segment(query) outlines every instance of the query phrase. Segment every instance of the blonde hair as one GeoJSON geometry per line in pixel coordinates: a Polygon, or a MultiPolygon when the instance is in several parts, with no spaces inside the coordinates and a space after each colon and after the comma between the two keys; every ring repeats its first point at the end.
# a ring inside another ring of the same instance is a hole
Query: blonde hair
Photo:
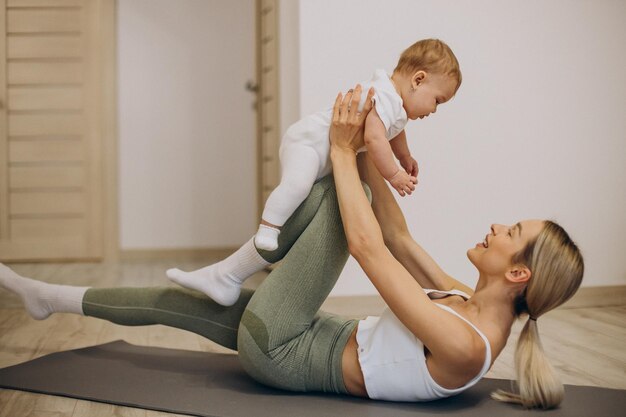
{"type": "Polygon", "coordinates": [[[455,93],[461,85],[462,79],[459,63],[451,49],[447,44],[440,40],[436,39],[425,39],[417,42],[406,49],[401,55],[394,72],[406,74],[411,74],[420,70],[447,75],[453,77],[457,82],[455,93]]]}
{"type": "Polygon", "coordinates": [[[550,409],[558,406],[564,398],[564,387],[546,357],[538,333],[537,320],[540,316],[570,299],[580,286],[584,271],[584,264],[582,256],[577,246],[562,227],[551,221],[546,221],[543,229],[535,241],[531,242],[521,251],[513,257],[513,263],[526,265],[531,271],[531,277],[523,294],[519,295],[515,303],[515,315],[529,314],[529,317],[519,336],[515,353],[515,364],[519,393],[515,393],[499,390],[491,394],[493,399],[522,405],[526,408],[537,408],[550,409]]]}

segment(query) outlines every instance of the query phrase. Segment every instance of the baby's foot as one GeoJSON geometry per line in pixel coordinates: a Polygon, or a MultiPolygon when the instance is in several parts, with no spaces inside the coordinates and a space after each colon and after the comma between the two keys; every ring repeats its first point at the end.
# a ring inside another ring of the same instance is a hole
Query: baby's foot
{"type": "Polygon", "coordinates": [[[259,227],[259,228],[255,237],[255,243],[256,247],[263,250],[272,251],[276,250],[278,247],[278,237],[280,233],[279,229],[262,224],[259,227]]]}
{"type": "Polygon", "coordinates": [[[241,289],[241,283],[228,277],[228,275],[219,273],[219,263],[218,263],[194,271],[188,272],[181,271],[180,269],[174,268],[167,270],[166,274],[169,279],[184,287],[202,292],[219,304],[226,306],[234,305],[239,297],[241,289]]]}
{"type": "Polygon", "coordinates": [[[0,286],[12,292],[21,298],[28,313],[36,320],[42,320],[46,318],[51,314],[55,312],[64,312],[82,314],[82,298],[88,287],[79,287],[50,284],[21,276],[6,266],[0,263],[0,286]]]}

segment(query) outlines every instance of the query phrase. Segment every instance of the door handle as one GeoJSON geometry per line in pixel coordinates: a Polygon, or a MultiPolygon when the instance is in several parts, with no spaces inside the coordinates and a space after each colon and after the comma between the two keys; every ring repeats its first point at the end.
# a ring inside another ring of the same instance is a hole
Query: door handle
{"type": "Polygon", "coordinates": [[[245,85],[245,89],[248,91],[252,92],[257,93],[259,92],[260,88],[259,84],[254,82],[250,80],[248,80],[245,85]]]}

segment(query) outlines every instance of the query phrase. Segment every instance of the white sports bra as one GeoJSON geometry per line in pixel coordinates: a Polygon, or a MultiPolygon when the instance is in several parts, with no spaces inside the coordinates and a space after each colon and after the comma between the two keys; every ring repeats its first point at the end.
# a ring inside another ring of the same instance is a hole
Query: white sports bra
{"type": "MultiPolygon", "coordinates": [[[[358,345],[358,357],[363,375],[368,396],[373,399],[396,401],[430,401],[455,395],[475,385],[489,370],[491,362],[491,348],[487,337],[474,325],[447,305],[437,304],[441,308],[457,316],[474,328],[485,343],[486,349],[485,362],[479,374],[461,388],[449,389],[442,387],[433,380],[427,368],[423,343],[412,334],[400,321],[389,308],[386,308],[380,317],[368,317],[359,323],[356,337],[358,345]]],[[[449,295],[459,295],[467,299],[471,298],[465,293],[457,290],[445,291],[423,289],[430,298],[442,298],[449,295]]]]}

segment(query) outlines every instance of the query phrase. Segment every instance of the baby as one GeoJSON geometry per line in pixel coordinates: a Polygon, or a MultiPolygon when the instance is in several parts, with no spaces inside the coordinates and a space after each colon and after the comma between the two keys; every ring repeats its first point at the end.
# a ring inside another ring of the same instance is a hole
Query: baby
{"type": "MultiPolygon", "coordinates": [[[[444,42],[434,39],[417,41],[403,52],[391,77],[383,70],[376,70],[371,80],[362,83],[363,89],[374,88],[374,107],[367,117],[364,131],[365,147],[358,151],[367,151],[378,171],[401,196],[412,193],[417,182],[418,164],[410,154],[404,129],[409,119],[421,119],[435,113],[438,105],[446,102],[452,98],[460,86],[461,76],[458,62],[452,51],[444,42]]],[[[216,264],[188,273],[175,269],[167,270],[168,277],[183,286],[204,292],[220,304],[231,305],[237,300],[243,280],[268,264],[258,254],[255,248],[272,251],[277,248],[280,229],[308,195],[314,183],[332,171],[329,155],[329,134],[332,112],[330,108],[304,118],[289,127],[282,140],[279,152],[281,167],[281,182],[270,195],[263,211],[261,223],[255,237],[227,259],[216,264]]],[[[366,98],[361,99],[360,108],[364,105],[366,98]]]]}
{"type": "MultiPolygon", "coordinates": [[[[449,100],[455,93],[461,80],[458,62],[449,47],[441,41],[428,39],[416,43],[404,51],[391,77],[383,70],[376,70],[371,80],[362,83],[364,91],[371,87],[375,90],[373,111],[367,116],[365,130],[365,147],[359,151],[366,150],[380,173],[402,197],[411,193],[415,186],[418,169],[417,163],[410,153],[404,129],[409,119],[420,119],[436,112],[437,105],[449,100]],[[394,160],[394,156],[400,162],[400,168],[394,160]]],[[[329,157],[329,134],[332,112],[331,108],[303,118],[289,127],[282,140],[279,152],[281,164],[281,182],[268,198],[262,216],[262,221],[255,237],[256,248],[272,251],[277,248],[280,229],[309,193],[314,183],[331,172],[332,168],[329,157]]],[[[363,98],[360,107],[362,107],[366,98],[363,98]]]]}

